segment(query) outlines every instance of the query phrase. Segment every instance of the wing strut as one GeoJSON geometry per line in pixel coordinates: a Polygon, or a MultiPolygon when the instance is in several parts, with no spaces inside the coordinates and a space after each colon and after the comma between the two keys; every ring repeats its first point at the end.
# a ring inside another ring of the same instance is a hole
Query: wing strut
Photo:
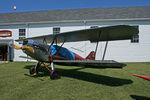
{"type": "Polygon", "coordinates": [[[96,45],[95,52],[95,57],[96,55],[99,42],[98,40],[96,45]]]}
{"type": "Polygon", "coordinates": [[[46,37],[44,37],[43,42],[44,43],[46,43],[47,45],[46,37]]]}
{"type": "Polygon", "coordinates": [[[65,42],[65,40],[57,50],[59,51],[64,44],[65,42]]]}
{"type": "MultiPolygon", "coordinates": [[[[59,76],[58,72],[55,70],[55,66],[53,62],[53,57],[52,57],[51,47],[54,44],[54,42],[56,42],[56,45],[57,45],[57,38],[55,38],[51,41],[51,44],[49,45],[48,52],[50,52],[49,61],[50,62],[51,70],[48,67],[44,65],[49,70],[50,73],[50,77],[51,79],[57,79],[61,77],[59,76]]],[[[57,47],[57,46],[56,47],[57,47]]]]}
{"type": "Polygon", "coordinates": [[[98,46],[100,38],[101,32],[100,30],[99,34],[96,46],[95,51],[94,57],[95,56],[96,56],[98,46]]]}
{"type": "Polygon", "coordinates": [[[108,43],[108,41],[106,41],[105,47],[103,55],[102,60],[104,60],[105,56],[108,43]]]}

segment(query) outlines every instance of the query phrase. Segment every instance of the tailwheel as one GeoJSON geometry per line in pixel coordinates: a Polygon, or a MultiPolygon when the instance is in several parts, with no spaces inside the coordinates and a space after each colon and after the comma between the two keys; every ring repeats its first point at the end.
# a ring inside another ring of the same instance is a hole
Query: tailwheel
{"type": "Polygon", "coordinates": [[[29,70],[30,75],[34,74],[36,71],[35,67],[31,67],[29,70]]]}
{"type": "Polygon", "coordinates": [[[58,72],[59,71],[52,71],[50,74],[50,78],[53,80],[61,78],[60,77],[60,76],[58,72]]]}

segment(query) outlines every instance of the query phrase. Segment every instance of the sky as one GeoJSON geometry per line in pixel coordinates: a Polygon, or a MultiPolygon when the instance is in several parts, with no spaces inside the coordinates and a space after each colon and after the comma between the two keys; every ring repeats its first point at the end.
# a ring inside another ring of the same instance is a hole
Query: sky
{"type": "Polygon", "coordinates": [[[122,7],[145,6],[150,6],[150,0],[0,0],[0,13],[18,12],[30,11],[34,11],[49,10],[53,10],[68,9],[72,9],[89,8],[96,8],[113,7],[122,7]],[[13,8],[15,5],[17,9],[15,11],[13,8]]]}

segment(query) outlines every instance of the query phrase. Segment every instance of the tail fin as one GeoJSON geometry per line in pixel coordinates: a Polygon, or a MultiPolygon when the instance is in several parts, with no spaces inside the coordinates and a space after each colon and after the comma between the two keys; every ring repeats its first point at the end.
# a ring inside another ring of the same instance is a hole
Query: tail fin
{"type": "Polygon", "coordinates": [[[95,60],[95,52],[93,51],[92,50],[86,58],[88,60],[95,60]]]}

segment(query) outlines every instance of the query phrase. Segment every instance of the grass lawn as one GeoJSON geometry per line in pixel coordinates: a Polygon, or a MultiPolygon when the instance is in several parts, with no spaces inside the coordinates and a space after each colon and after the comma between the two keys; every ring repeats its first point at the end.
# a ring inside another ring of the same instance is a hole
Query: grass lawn
{"type": "Polygon", "coordinates": [[[127,63],[127,66],[122,69],[115,69],[111,68],[107,69],[88,68],[76,67],[60,66],[56,65],[57,70],[59,71],[61,75],[61,79],[55,80],[50,80],[49,74],[47,73],[40,73],[39,77],[35,75],[30,77],[29,73],[29,69],[30,67],[35,65],[35,63],[31,62],[25,63],[27,62],[10,62],[12,63],[4,64],[0,64],[0,100],[150,100],[150,81],[145,80],[131,75],[136,74],[138,74],[148,76],[150,76],[150,63],[127,63]]]}

